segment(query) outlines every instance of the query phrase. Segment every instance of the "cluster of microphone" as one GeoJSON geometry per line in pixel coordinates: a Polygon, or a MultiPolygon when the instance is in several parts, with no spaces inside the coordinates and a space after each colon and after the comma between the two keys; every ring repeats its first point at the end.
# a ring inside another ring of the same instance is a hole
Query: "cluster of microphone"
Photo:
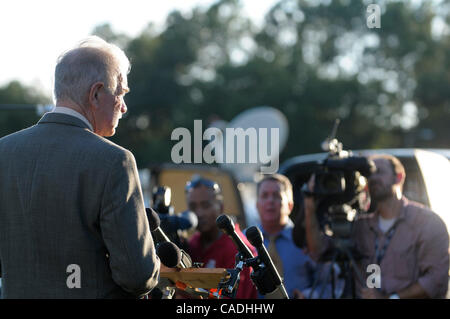
{"type": "Polygon", "coordinates": [[[230,217],[226,215],[222,215],[217,218],[216,223],[218,227],[232,239],[247,266],[251,266],[254,270],[251,274],[251,278],[258,291],[263,295],[270,295],[271,298],[278,299],[289,299],[280,275],[279,274],[274,264],[263,243],[264,239],[260,229],[255,226],[249,227],[246,232],[246,236],[251,245],[255,247],[258,253],[258,257],[254,257],[250,249],[245,244],[235,231],[234,223],[230,217]]]}
{"type": "Polygon", "coordinates": [[[150,229],[157,244],[156,248],[156,252],[159,257],[161,261],[166,267],[173,268],[188,268],[192,267],[192,259],[185,251],[181,249],[172,242],[160,227],[160,219],[158,215],[154,210],[150,208],[146,208],[150,229]]]}
{"type": "MultiPolygon", "coordinates": [[[[259,255],[255,257],[249,248],[243,241],[236,232],[234,224],[231,218],[226,215],[222,215],[217,218],[216,223],[219,229],[229,236],[237,248],[238,252],[238,259],[246,266],[253,268],[251,278],[258,291],[263,295],[270,295],[271,298],[278,299],[289,299],[281,278],[270,257],[263,243],[263,236],[261,232],[257,227],[253,226],[247,229],[246,236],[249,242],[256,248],[259,255]]],[[[162,262],[166,267],[184,269],[193,267],[192,259],[187,253],[172,242],[160,227],[160,219],[157,213],[151,208],[146,208],[151,232],[156,243],[156,252],[162,262]]]]}

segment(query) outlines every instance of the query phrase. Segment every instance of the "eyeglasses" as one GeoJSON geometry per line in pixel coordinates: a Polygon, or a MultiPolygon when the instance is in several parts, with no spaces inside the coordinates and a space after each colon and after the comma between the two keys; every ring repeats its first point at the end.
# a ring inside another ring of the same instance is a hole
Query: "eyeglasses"
{"type": "Polygon", "coordinates": [[[194,188],[196,188],[202,185],[209,188],[213,189],[216,194],[220,193],[221,191],[220,186],[215,182],[211,180],[200,177],[196,178],[195,178],[192,180],[187,182],[185,189],[186,192],[194,188]]]}

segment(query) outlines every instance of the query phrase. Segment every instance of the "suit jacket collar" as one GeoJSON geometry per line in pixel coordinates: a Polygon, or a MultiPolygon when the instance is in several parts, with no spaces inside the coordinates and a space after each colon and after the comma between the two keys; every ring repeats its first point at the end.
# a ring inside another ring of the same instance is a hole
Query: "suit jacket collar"
{"type": "Polygon", "coordinates": [[[37,124],[51,123],[55,123],[74,126],[87,129],[90,130],[90,129],[87,124],[82,121],[82,120],[70,115],[59,113],[54,113],[50,112],[45,114],[44,115],[39,121],[37,124]]]}

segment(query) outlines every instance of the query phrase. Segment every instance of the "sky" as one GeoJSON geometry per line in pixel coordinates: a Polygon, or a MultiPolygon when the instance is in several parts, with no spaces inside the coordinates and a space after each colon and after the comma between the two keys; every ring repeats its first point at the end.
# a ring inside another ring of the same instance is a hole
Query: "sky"
{"type": "MultiPolygon", "coordinates": [[[[35,86],[51,97],[51,89],[53,82],[53,72],[56,60],[60,53],[73,46],[80,40],[89,35],[96,26],[109,22],[114,32],[127,34],[132,37],[136,36],[151,22],[158,26],[162,27],[168,13],[175,9],[185,12],[196,6],[207,7],[217,1],[213,0],[167,0],[163,1],[149,0],[80,0],[74,1],[36,0],[2,0],[0,6],[0,88],[13,80],[18,80],[24,84],[35,86]]],[[[255,23],[261,22],[265,13],[278,1],[274,0],[241,0],[243,7],[243,14],[253,19],[255,23]]]]}

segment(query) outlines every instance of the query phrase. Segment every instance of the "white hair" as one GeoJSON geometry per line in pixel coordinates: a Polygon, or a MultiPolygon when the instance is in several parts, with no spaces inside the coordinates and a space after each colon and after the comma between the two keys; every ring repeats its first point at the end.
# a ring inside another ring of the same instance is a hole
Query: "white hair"
{"type": "Polygon", "coordinates": [[[99,37],[95,36],[91,36],[81,41],[76,47],[65,52],[58,57],[55,70],[54,87],[54,97],[55,101],[68,99],[84,107],[87,102],[88,95],[92,85],[97,82],[103,82],[105,86],[111,93],[115,93],[119,82],[130,70],[130,63],[124,52],[120,48],[113,44],[108,43],[99,37]]]}

